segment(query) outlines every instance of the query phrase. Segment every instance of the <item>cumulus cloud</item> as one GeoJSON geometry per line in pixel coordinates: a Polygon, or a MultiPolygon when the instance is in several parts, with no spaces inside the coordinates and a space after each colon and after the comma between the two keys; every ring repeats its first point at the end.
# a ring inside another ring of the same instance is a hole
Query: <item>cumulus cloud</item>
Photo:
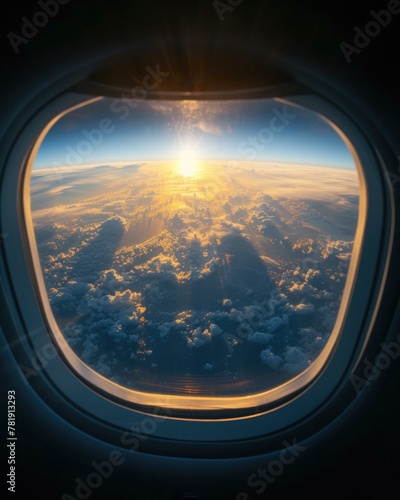
{"type": "Polygon", "coordinates": [[[305,315],[313,313],[315,311],[315,307],[313,304],[302,301],[303,302],[301,302],[297,304],[289,304],[286,306],[286,310],[296,314],[305,315]]]}
{"type": "Polygon", "coordinates": [[[170,332],[173,325],[174,324],[169,323],[165,323],[163,324],[158,326],[158,327],[160,338],[165,338],[169,333],[170,332]]]}
{"type": "Polygon", "coordinates": [[[256,331],[258,332],[255,332],[250,335],[249,336],[247,340],[252,343],[259,344],[266,344],[270,342],[270,341],[273,337],[273,335],[269,333],[260,332],[256,331]]]}
{"type": "Polygon", "coordinates": [[[189,335],[187,339],[189,347],[193,347],[197,348],[202,346],[205,344],[210,342],[212,336],[209,330],[207,329],[203,330],[200,326],[195,329],[190,331],[189,335]]]}
{"type": "MultiPolygon", "coordinates": [[[[109,188],[103,195],[96,187],[95,196],[73,198],[85,185],[85,173],[82,169],[67,181],[71,189],[57,190],[61,207],[37,211],[37,241],[45,281],[53,311],[68,342],[82,359],[101,374],[129,385],[133,372],[136,380],[152,367],[155,379],[160,359],[171,359],[178,376],[200,369],[225,377],[250,374],[260,359],[265,367],[292,376],[307,368],[323,348],[335,322],[353,243],[341,237],[334,240],[322,231],[323,224],[330,224],[311,205],[298,200],[292,192],[280,196],[288,187],[267,166],[253,165],[251,169],[235,164],[214,169],[212,179],[193,180],[176,178],[163,164],[148,163],[129,172],[121,167],[119,180],[115,169],[105,168],[103,174],[109,188]],[[237,368],[242,352],[249,356],[246,367],[237,368]],[[228,183],[226,190],[216,189],[228,183]]],[[[196,109],[190,106],[183,110],[192,116],[192,127],[216,135],[228,124],[216,122],[211,115],[202,121],[196,118],[196,109]]],[[[160,112],[168,113],[168,104],[154,103],[160,112]]],[[[92,171],[91,178],[98,176],[101,185],[101,171],[92,171]]],[[[55,188],[53,181],[47,180],[47,189],[55,188]]],[[[33,196],[45,193],[36,188],[33,196]]],[[[332,225],[336,235],[340,229],[332,225]]]]}
{"type": "Polygon", "coordinates": [[[215,324],[211,323],[208,329],[208,330],[214,338],[214,336],[216,336],[220,335],[222,333],[222,329],[218,326],[215,324]]]}
{"type": "Polygon", "coordinates": [[[269,368],[274,369],[278,369],[281,364],[282,364],[283,360],[280,356],[275,355],[271,350],[271,349],[268,348],[260,352],[260,357],[263,363],[269,368]]]}
{"type": "Polygon", "coordinates": [[[291,374],[295,375],[303,371],[309,367],[309,363],[307,357],[302,350],[298,347],[288,347],[285,353],[284,358],[283,370],[291,374]]]}

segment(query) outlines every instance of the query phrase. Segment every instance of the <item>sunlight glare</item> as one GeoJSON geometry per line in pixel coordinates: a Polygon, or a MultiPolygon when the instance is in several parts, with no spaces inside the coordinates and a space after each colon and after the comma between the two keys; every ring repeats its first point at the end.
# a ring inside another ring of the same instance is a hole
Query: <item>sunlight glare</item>
{"type": "Polygon", "coordinates": [[[191,155],[185,154],[178,160],[177,169],[178,174],[184,177],[195,177],[198,173],[200,164],[198,160],[191,155]]]}

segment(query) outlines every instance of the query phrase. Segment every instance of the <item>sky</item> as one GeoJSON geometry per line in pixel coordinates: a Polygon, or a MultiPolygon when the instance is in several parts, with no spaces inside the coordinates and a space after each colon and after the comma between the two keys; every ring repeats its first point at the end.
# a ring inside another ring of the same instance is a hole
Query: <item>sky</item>
{"type": "Polygon", "coordinates": [[[72,165],[101,164],[120,162],[162,160],[180,161],[199,160],[248,160],[264,162],[293,163],[355,169],[354,160],[343,141],[331,126],[314,112],[275,99],[225,100],[194,100],[172,101],[143,99],[139,100],[104,98],[71,112],[59,119],[44,138],[34,162],[34,169],[72,165]]]}

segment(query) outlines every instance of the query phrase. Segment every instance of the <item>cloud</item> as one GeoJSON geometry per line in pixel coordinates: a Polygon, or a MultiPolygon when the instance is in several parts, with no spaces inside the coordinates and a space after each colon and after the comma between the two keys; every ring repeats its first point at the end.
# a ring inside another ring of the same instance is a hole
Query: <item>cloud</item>
{"type": "Polygon", "coordinates": [[[288,288],[288,291],[292,292],[297,292],[303,295],[306,295],[314,293],[316,291],[314,287],[312,287],[309,283],[303,282],[305,283],[299,283],[293,282],[292,286],[288,288]]]}
{"type": "Polygon", "coordinates": [[[284,325],[286,325],[289,323],[289,319],[287,314],[283,314],[282,317],[276,316],[270,319],[265,321],[263,324],[267,328],[268,332],[272,333],[274,332],[284,325]]]}
{"type": "Polygon", "coordinates": [[[268,344],[273,337],[273,335],[269,333],[257,332],[259,331],[255,332],[250,335],[249,336],[247,340],[252,343],[259,344],[268,344]]]}
{"type": "Polygon", "coordinates": [[[203,330],[200,326],[195,329],[190,331],[187,340],[189,348],[193,347],[197,348],[202,346],[211,341],[212,336],[209,330],[207,329],[203,330]]]}
{"type": "Polygon", "coordinates": [[[304,315],[310,314],[314,312],[315,311],[315,307],[313,304],[304,302],[303,301],[297,304],[288,304],[286,308],[289,311],[297,314],[304,315]]]}
{"type": "Polygon", "coordinates": [[[84,362],[88,364],[90,364],[99,349],[99,347],[89,340],[85,340],[83,344],[83,352],[81,353],[81,357],[84,362]]]}
{"type": "Polygon", "coordinates": [[[211,323],[209,326],[208,330],[211,334],[214,337],[219,335],[222,333],[222,329],[218,326],[215,324],[211,323]]]}
{"type": "Polygon", "coordinates": [[[290,374],[295,375],[302,372],[309,367],[309,363],[307,357],[302,350],[298,347],[288,347],[285,353],[284,358],[284,362],[283,369],[290,374]]]}
{"type": "MultiPolygon", "coordinates": [[[[288,171],[301,177],[304,172],[315,173],[315,169],[284,165],[281,170],[267,165],[218,164],[210,176],[193,180],[176,178],[171,164],[149,162],[133,172],[109,167],[103,170],[75,170],[64,182],[68,190],[59,189],[58,205],[34,212],[37,242],[45,281],[54,314],[71,346],[84,361],[104,375],[127,385],[132,384],[132,369],[140,377],[161,360],[186,360],[174,368],[179,376],[198,369],[212,371],[216,378],[233,376],[238,370],[236,361],[245,351],[248,374],[261,360],[266,368],[286,372],[288,379],[308,366],[322,350],[336,320],[352,245],[342,237],[332,240],[323,231],[317,208],[299,200],[319,189],[308,180],[308,188],[302,193],[300,189],[288,192],[288,171]],[[224,333],[238,334],[238,327],[247,334],[248,343],[233,340],[234,353],[230,358],[224,333]],[[104,192],[96,188],[93,195],[87,188],[90,179],[96,177],[104,192]],[[305,265],[302,259],[313,258],[318,257],[314,266],[305,265]],[[145,231],[158,219],[160,231],[145,231]],[[134,232],[137,239],[128,238],[134,232]]],[[[185,112],[192,113],[192,124],[204,132],[219,133],[226,124],[215,124],[212,114],[199,121],[196,109],[189,106],[185,112]]],[[[47,189],[56,189],[59,181],[53,173],[52,181],[42,172],[35,185],[47,186],[32,193],[32,197],[43,197],[47,189]]],[[[160,110],[168,114],[168,106],[160,110]]],[[[305,178],[299,183],[305,188],[305,178]]],[[[335,198],[330,191],[327,198],[335,198]]]]}
{"type": "Polygon", "coordinates": [[[161,339],[166,337],[169,333],[170,332],[172,327],[173,327],[173,324],[169,323],[165,323],[161,325],[160,325],[157,327],[160,333],[159,334],[161,339]]]}
{"type": "Polygon", "coordinates": [[[276,369],[282,364],[283,360],[280,356],[275,355],[271,350],[271,349],[268,348],[260,352],[260,357],[263,363],[268,367],[275,370],[276,369]]]}

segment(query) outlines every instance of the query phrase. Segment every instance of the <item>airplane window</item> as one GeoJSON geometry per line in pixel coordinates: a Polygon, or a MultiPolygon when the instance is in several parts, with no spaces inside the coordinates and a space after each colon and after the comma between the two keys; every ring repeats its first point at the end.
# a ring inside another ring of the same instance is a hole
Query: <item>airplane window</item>
{"type": "Polygon", "coordinates": [[[337,331],[336,325],[351,258],[358,220],[360,183],[353,156],[341,134],[328,120],[315,112],[285,100],[268,98],[216,100],[173,100],[97,98],[57,118],[38,148],[29,180],[31,214],[42,278],[55,326],[73,354],[95,373],[119,386],[142,393],[198,397],[236,398],[273,390],[309,369],[322,355],[327,357],[326,347],[337,331]]]}

